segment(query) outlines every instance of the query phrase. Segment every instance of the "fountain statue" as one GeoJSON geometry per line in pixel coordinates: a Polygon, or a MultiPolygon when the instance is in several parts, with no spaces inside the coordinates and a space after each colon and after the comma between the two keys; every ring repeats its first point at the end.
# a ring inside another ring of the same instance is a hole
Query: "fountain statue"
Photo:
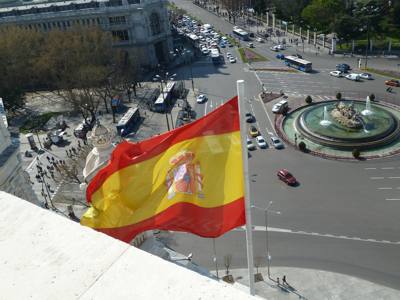
{"type": "Polygon", "coordinates": [[[360,113],[365,116],[373,114],[372,110],[371,109],[371,101],[369,96],[367,96],[366,100],[366,104],[365,109],[360,113]]]}
{"type": "Polygon", "coordinates": [[[324,106],[323,114],[323,118],[320,122],[320,125],[325,126],[329,126],[331,123],[332,122],[328,120],[328,117],[327,106],[324,106]]]}
{"type": "Polygon", "coordinates": [[[334,119],[336,121],[343,126],[346,127],[353,129],[360,129],[363,127],[363,123],[361,118],[358,112],[354,109],[354,105],[352,104],[346,105],[346,104],[342,102],[338,102],[335,106],[335,108],[331,111],[331,115],[334,119]]]}

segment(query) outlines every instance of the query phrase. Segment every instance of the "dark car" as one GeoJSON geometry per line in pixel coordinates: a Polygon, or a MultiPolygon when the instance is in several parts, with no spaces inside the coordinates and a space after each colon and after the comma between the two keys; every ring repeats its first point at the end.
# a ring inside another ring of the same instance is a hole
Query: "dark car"
{"type": "Polygon", "coordinates": [[[297,180],[296,179],[289,171],[285,169],[282,169],[277,172],[277,174],[278,178],[287,184],[292,186],[297,184],[297,180]]]}
{"type": "Polygon", "coordinates": [[[246,122],[248,123],[252,123],[255,122],[255,117],[250,113],[246,113],[245,118],[246,118],[246,122]]]}
{"type": "Polygon", "coordinates": [[[340,64],[336,65],[336,70],[346,73],[350,70],[351,70],[350,66],[347,64],[340,64]]]}
{"type": "Polygon", "coordinates": [[[280,53],[279,52],[276,56],[276,58],[281,59],[285,59],[285,58],[284,54],[280,53]]]}

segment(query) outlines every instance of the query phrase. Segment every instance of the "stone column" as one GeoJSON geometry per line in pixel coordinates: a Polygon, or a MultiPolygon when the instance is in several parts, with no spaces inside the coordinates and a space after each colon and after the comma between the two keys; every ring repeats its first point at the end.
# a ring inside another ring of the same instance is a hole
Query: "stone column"
{"type": "Polygon", "coordinates": [[[302,38],[302,27],[299,28],[299,34],[301,40],[302,38]]]}
{"type": "Polygon", "coordinates": [[[275,18],[275,14],[272,14],[272,28],[275,29],[275,24],[276,26],[275,22],[276,22],[275,18]]]}
{"type": "Polygon", "coordinates": [[[308,28],[307,30],[307,42],[309,45],[310,41],[310,32],[308,28]]]}
{"type": "Polygon", "coordinates": [[[266,26],[269,27],[269,12],[267,12],[266,17],[266,26]]]}
{"type": "Polygon", "coordinates": [[[352,40],[352,53],[354,53],[355,49],[355,42],[356,41],[352,40]]]}
{"type": "Polygon", "coordinates": [[[369,51],[372,52],[373,50],[373,41],[374,40],[370,39],[370,47],[369,51]]]}
{"type": "Polygon", "coordinates": [[[295,26],[296,25],[292,24],[292,34],[295,35],[295,26]]]}
{"type": "Polygon", "coordinates": [[[314,31],[314,43],[315,47],[317,43],[316,39],[317,37],[316,31],[314,31]]]}
{"type": "Polygon", "coordinates": [[[326,38],[325,34],[323,34],[323,46],[325,49],[326,38]]]}
{"type": "Polygon", "coordinates": [[[392,48],[392,40],[390,37],[388,44],[388,53],[390,53],[392,48]]]}
{"type": "Polygon", "coordinates": [[[332,44],[331,51],[332,55],[336,50],[336,37],[333,37],[332,40],[332,44]]]}

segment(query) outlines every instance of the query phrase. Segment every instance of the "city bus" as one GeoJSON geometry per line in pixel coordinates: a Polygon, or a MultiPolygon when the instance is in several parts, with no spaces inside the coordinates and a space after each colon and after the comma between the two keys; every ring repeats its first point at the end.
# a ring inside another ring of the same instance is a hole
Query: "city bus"
{"type": "Polygon", "coordinates": [[[240,40],[246,41],[250,40],[249,38],[249,34],[245,31],[239,28],[234,28],[233,31],[233,35],[237,38],[242,39],[240,40]]]}
{"type": "Polygon", "coordinates": [[[292,67],[304,72],[308,72],[312,71],[312,63],[303,59],[301,59],[295,56],[285,56],[285,64],[290,67],[292,67]]]}
{"type": "Polygon", "coordinates": [[[212,48],[211,51],[210,55],[213,63],[216,64],[220,63],[220,61],[221,59],[219,50],[216,48],[212,48]]]}
{"type": "Polygon", "coordinates": [[[175,88],[175,82],[173,81],[167,84],[163,89],[158,97],[154,103],[153,108],[154,111],[159,112],[161,113],[166,111],[168,104],[169,106],[170,101],[173,96],[175,88]]]}
{"type": "Polygon", "coordinates": [[[136,124],[140,119],[139,107],[131,107],[119,121],[116,127],[118,132],[121,136],[124,136],[130,133],[136,124]]]}

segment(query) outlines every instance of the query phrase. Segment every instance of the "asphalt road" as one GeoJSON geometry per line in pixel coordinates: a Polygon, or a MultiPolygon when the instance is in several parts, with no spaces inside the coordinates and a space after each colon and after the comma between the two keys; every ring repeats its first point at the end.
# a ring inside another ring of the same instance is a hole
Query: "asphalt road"
{"type": "MultiPolygon", "coordinates": [[[[321,269],[344,273],[400,289],[400,238],[399,234],[400,222],[398,215],[400,204],[400,164],[398,158],[359,162],[344,162],[322,159],[301,153],[288,146],[284,150],[269,149],[252,151],[249,163],[253,201],[258,206],[264,208],[273,200],[272,210],[281,211],[281,215],[269,214],[269,225],[271,229],[270,240],[270,252],[272,256],[272,265],[291,266],[321,269]],[[296,187],[289,187],[276,179],[276,171],[286,167],[298,178],[300,185],[296,187]]],[[[338,63],[339,58],[313,57],[314,68],[319,71],[312,74],[287,74],[267,72],[248,72],[249,65],[240,63],[215,66],[205,58],[193,64],[193,71],[196,89],[208,96],[209,101],[195,106],[196,113],[200,116],[205,114],[236,94],[236,79],[246,80],[246,105],[248,110],[254,113],[257,120],[256,124],[264,137],[268,138],[274,130],[272,124],[271,104],[264,105],[255,98],[261,89],[260,81],[266,84],[267,89],[284,91],[290,94],[332,97],[338,90],[347,95],[359,95],[371,93],[384,93],[383,78],[377,76],[376,80],[358,83],[330,77],[328,71],[338,63]]],[[[212,268],[212,242],[187,234],[173,233],[170,246],[182,253],[192,252],[197,263],[212,268]]],[[[244,267],[246,254],[243,231],[233,231],[216,240],[220,264],[224,255],[233,254],[235,267],[244,267]]],[[[232,25],[194,5],[190,1],[174,0],[176,4],[187,10],[191,14],[227,33],[231,31],[232,25]]],[[[254,246],[255,256],[265,256],[265,233],[260,228],[265,226],[263,212],[254,212],[253,223],[261,230],[254,233],[254,246]]],[[[269,58],[271,65],[280,64],[266,45],[260,46],[256,43],[256,50],[269,58]]],[[[224,55],[228,51],[239,57],[235,49],[223,49],[224,55]]]]}

